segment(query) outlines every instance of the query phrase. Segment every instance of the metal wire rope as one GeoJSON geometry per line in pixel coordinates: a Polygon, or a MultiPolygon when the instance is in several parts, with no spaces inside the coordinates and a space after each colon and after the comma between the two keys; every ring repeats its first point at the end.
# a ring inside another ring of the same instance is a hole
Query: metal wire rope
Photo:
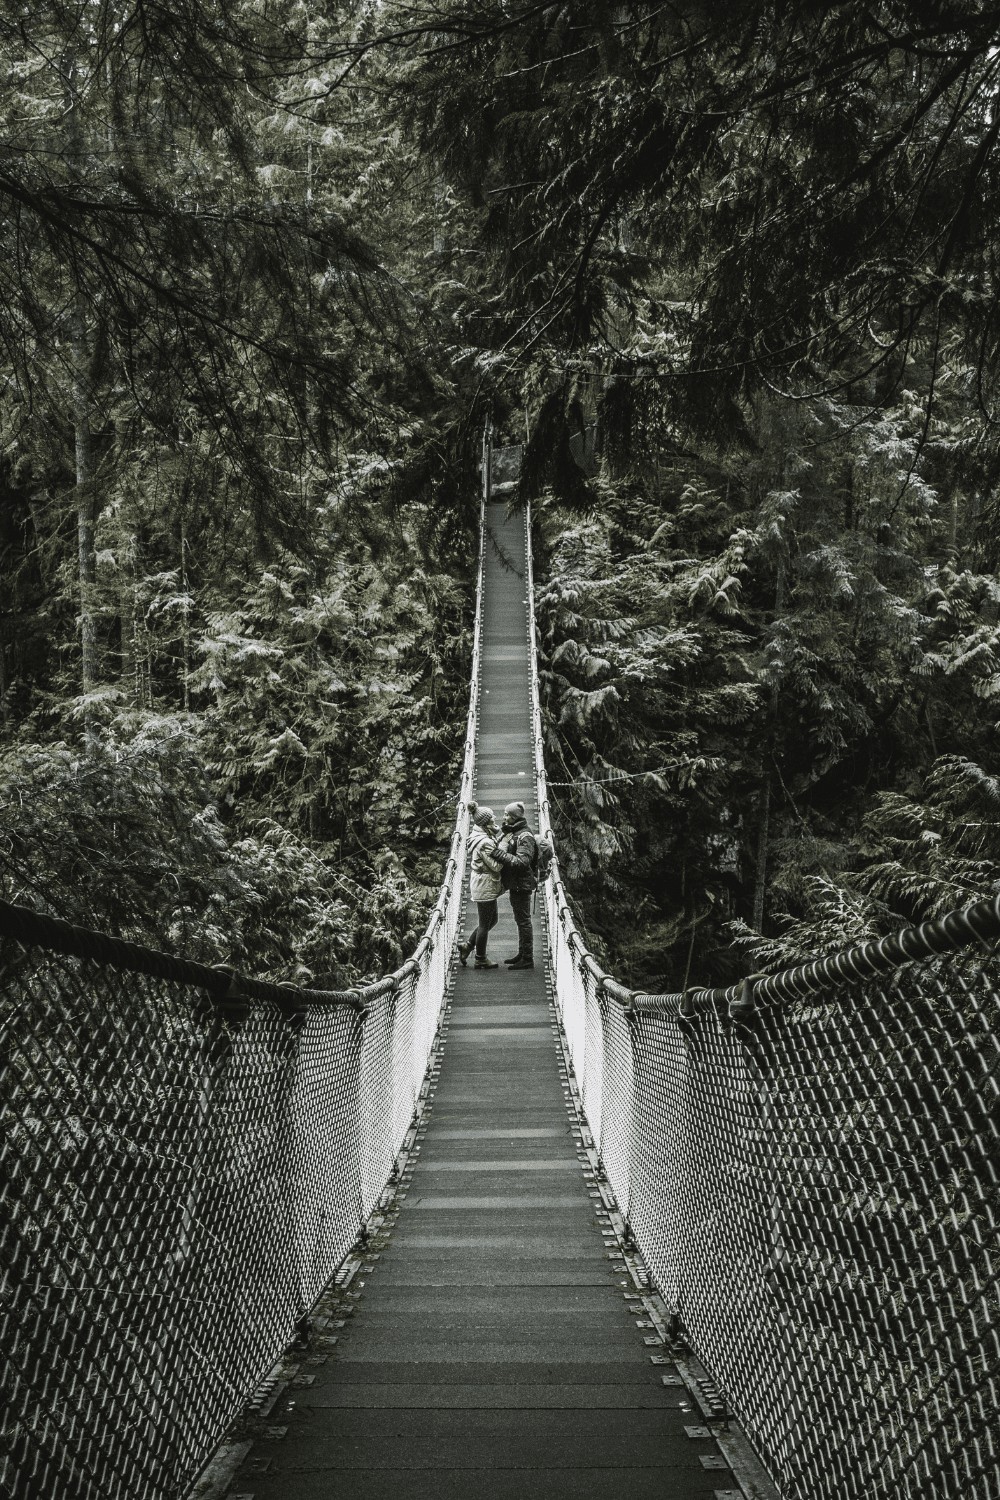
{"type": "Polygon", "coordinates": [[[302,1318],[343,1261],[379,1200],[414,1114],[445,994],[462,899],[480,696],[485,509],[482,503],[470,704],[456,823],[440,895],[414,954],[396,972],[349,992],[323,992],[267,983],[144,948],[0,902],[0,969],[4,973],[0,1172],[0,1252],[5,1406],[0,1447],[0,1493],[25,1500],[173,1500],[185,1494],[235,1415],[293,1338],[302,1318]]]}
{"type": "MultiPolygon", "coordinates": [[[[770,975],[753,975],[733,987],[662,995],[637,993],[604,974],[578,927],[555,860],[546,887],[546,927],[554,990],[587,1119],[613,1192],[662,1295],[788,1500],[997,1500],[1000,1495],[1000,1035],[1000,896],[888,937],[770,975]]],[[[541,833],[553,839],[542,748],[529,513],[527,587],[536,791],[541,833]]]]}

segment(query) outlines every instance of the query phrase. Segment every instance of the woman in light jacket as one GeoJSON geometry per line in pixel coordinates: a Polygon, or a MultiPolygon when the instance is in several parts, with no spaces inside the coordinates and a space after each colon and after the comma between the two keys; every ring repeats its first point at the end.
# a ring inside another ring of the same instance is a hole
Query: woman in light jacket
{"type": "Polygon", "coordinates": [[[498,830],[492,809],[485,807],[478,807],[474,803],[469,806],[473,817],[473,826],[470,832],[469,847],[471,862],[470,893],[477,906],[478,924],[474,933],[458,947],[460,962],[464,966],[474,946],[476,954],[474,967],[478,969],[493,969],[498,965],[486,957],[488,934],[498,921],[497,901],[501,891],[501,866],[494,852],[494,841],[498,830]]]}

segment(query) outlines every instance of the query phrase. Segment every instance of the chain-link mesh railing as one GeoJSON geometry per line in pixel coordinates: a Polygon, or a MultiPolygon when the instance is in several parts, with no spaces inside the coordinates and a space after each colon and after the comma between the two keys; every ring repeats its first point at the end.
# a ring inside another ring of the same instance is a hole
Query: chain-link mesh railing
{"type": "MultiPolygon", "coordinates": [[[[787,1497],[808,1500],[992,1500],[1000,1496],[1000,1111],[999,899],[825,960],[735,987],[659,996],[634,994],[603,974],[578,930],[556,865],[546,887],[547,932],[557,1000],[588,1122],[611,1185],[659,1290],[787,1497]]],[[[538,696],[529,536],[528,588],[537,794],[541,832],[551,835],[538,696]]]]}
{"type": "Polygon", "coordinates": [[[298,1325],[353,1245],[379,1200],[414,1115],[446,987],[462,899],[479,704],[483,562],[481,523],[472,684],[458,817],[440,896],[415,954],[396,973],[351,993],[319,993],[263,983],[152,952],[0,902],[0,974],[3,980],[0,1121],[0,1333],[4,1374],[0,1494],[27,1500],[179,1500],[228,1425],[295,1334],[298,1325]]]}

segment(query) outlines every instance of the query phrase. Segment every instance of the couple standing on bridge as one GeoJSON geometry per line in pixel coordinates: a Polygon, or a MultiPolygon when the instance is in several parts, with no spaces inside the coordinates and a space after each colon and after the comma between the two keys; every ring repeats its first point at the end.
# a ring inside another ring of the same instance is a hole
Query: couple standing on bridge
{"type": "Polygon", "coordinates": [[[492,809],[470,802],[469,808],[473,821],[469,845],[471,862],[470,893],[477,906],[478,924],[472,935],[458,945],[459,959],[464,967],[474,946],[476,969],[495,969],[498,964],[486,957],[488,934],[498,921],[498,900],[503,889],[507,889],[518,934],[518,953],[505,961],[510,969],[530,969],[534,967],[531,899],[540,875],[544,876],[541,856],[549,846],[528,828],[523,802],[512,802],[506,806],[501,824],[497,825],[492,809]]]}

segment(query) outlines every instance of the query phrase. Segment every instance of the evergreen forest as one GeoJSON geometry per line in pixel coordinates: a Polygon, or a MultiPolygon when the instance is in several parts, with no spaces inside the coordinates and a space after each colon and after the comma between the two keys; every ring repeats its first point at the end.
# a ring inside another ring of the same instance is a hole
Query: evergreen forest
{"type": "Polygon", "coordinates": [[[69,920],[271,979],[335,988],[398,965],[416,942],[439,885],[454,823],[471,662],[482,431],[524,447],[518,495],[533,508],[546,755],[563,873],[597,953],[625,983],[659,989],[720,982],[891,931],[997,892],[1000,875],[1000,303],[1000,8],[983,0],[743,0],[646,5],[522,0],[12,0],[0,11],[0,895],[69,920]]]}

